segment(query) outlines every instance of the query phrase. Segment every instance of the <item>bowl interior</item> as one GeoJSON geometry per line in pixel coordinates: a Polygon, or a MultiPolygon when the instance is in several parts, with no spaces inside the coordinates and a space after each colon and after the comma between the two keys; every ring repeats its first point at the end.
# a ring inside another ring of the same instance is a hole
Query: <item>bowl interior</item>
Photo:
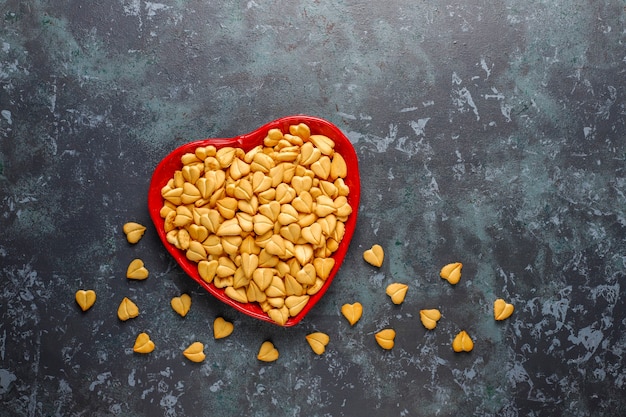
{"type": "Polygon", "coordinates": [[[360,186],[357,155],[349,139],[335,126],[326,120],[310,116],[298,115],[280,118],[264,125],[249,133],[231,138],[212,138],[186,143],[168,154],[157,166],[152,177],[148,193],[148,207],[150,216],[165,247],[185,272],[207,291],[223,302],[248,315],[258,319],[274,323],[257,303],[240,303],[225,295],[224,290],[207,283],[199,276],[196,263],[187,259],[184,252],[167,242],[164,227],[164,219],[159,215],[163,204],[161,190],[173,176],[175,171],[182,169],[181,156],[193,151],[198,147],[210,145],[220,148],[225,146],[238,147],[247,151],[258,145],[262,145],[268,131],[273,128],[278,128],[287,133],[290,125],[305,123],[309,126],[312,134],[324,134],[335,141],[335,150],[341,154],[346,161],[348,172],[344,181],[350,189],[347,199],[353,210],[345,224],[345,234],[337,249],[332,256],[335,260],[335,265],[320,291],[312,296],[304,309],[286,322],[285,326],[292,326],[298,323],[324,295],[338,271],[347,252],[356,225],[360,195],[360,186]]]}

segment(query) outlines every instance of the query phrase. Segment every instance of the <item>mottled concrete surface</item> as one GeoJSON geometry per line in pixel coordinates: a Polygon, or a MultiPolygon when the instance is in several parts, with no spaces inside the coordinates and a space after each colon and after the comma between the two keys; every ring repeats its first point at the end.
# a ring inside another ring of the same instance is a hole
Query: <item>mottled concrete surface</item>
{"type": "Polygon", "coordinates": [[[0,1],[0,412],[1,416],[560,416],[614,416],[626,414],[626,329],[624,280],[626,276],[626,145],[626,2],[518,1],[275,2],[159,1],[4,1],[0,1]],[[297,327],[285,329],[255,321],[214,300],[181,272],[150,228],[140,243],[132,247],[125,241],[121,225],[130,219],[149,225],[145,198],[151,172],[162,156],[187,140],[242,134],[278,117],[298,112],[323,117],[340,127],[354,144],[361,163],[362,193],[358,227],[345,263],[326,296],[297,327]],[[122,324],[114,314],[122,297],[131,296],[141,307],[140,317],[122,324]],[[454,260],[464,262],[462,281],[454,288],[438,277],[439,267],[454,260]],[[311,331],[325,331],[332,339],[324,356],[314,356],[303,337],[311,331]],[[124,277],[129,260],[141,256],[152,274],[145,282],[130,282],[124,277]],[[517,311],[505,322],[494,322],[490,305],[497,296],[514,302],[517,311]],[[462,327],[474,337],[475,349],[469,354],[454,354],[449,343],[462,327]],[[341,305],[356,300],[366,307],[361,322],[350,328],[339,312],[341,305]],[[214,341],[210,324],[219,314],[235,322],[235,332],[227,339],[214,341]],[[72,298],[79,287],[95,289],[99,298],[92,309],[82,314],[72,298]],[[386,248],[385,264],[378,270],[364,263],[360,255],[375,242],[386,248]],[[207,359],[200,365],[185,360],[180,352],[195,339],[206,343],[207,359]],[[169,308],[169,298],[184,292],[192,294],[192,311],[183,320],[169,308]],[[383,290],[394,280],[411,285],[404,305],[392,305],[383,290]],[[419,309],[439,307],[444,315],[435,331],[425,331],[419,320],[419,309]],[[375,344],[373,333],[390,326],[397,330],[396,347],[385,352],[375,344]],[[134,337],[147,330],[158,347],[151,355],[132,354],[134,337]],[[257,347],[270,338],[282,356],[269,365],[256,360],[257,347]]]}

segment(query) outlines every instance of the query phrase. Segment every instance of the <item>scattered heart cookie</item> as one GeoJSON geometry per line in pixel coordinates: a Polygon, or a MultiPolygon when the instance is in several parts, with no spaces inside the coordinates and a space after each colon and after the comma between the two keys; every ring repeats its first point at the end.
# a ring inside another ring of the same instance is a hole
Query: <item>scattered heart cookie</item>
{"type": "Polygon", "coordinates": [[[463,330],[457,334],[452,343],[453,350],[456,352],[469,352],[474,348],[474,344],[471,338],[467,332],[463,330]]]}
{"type": "Polygon", "coordinates": [[[201,342],[193,342],[188,348],[183,351],[183,355],[188,359],[193,362],[197,363],[201,362],[205,359],[204,346],[201,342]]]}
{"type": "Polygon", "coordinates": [[[406,294],[408,290],[408,285],[400,283],[393,283],[388,285],[386,289],[386,293],[391,299],[394,304],[399,305],[404,301],[406,294]]]}
{"type": "Polygon", "coordinates": [[[311,348],[317,355],[322,355],[325,351],[325,349],[328,344],[330,340],[329,336],[327,334],[320,332],[315,332],[305,336],[305,337],[311,348]]]}
{"type": "Polygon", "coordinates": [[[123,321],[129,320],[129,319],[137,317],[139,314],[139,310],[137,306],[133,301],[126,297],[124,297],[120,304],[118,308],[117,314],[119,319],[123,321]]]}
{"type": "Polygon", "coordinates": [[[496,299],[494,302],[494,316],[495,320],[499,321],[504,320],[511,316],[514,311],[514,306],[502,299],[496,299]]]}
{"type": "Polygon", "coordinates": [[[177,313],[184,318],[189,311],[192,303],[191,298],[188,294],[182,294],[181,296],[172,298],[170,303],[173,310],[177,313]]]}
{"type": "Polygon", "coordinates": [[[341,309],[342,315],[347,319],[351,326],[358,322],[362,315],[363,311],[363,308],[360,302],[356,302],[352,304],[344,304],[341,309]]]}
{"type": "Polygon", "coordinates": [[[385,329],[380,331],[375,334],[375,339],[378,344],[384,349],[388,350],[392,349],[395,343],[394,341],[396,334],[395,330],[391,329],[385,329]]]}
{"type": "Polygon", "coordinates": [[[370,264],[377,267],[381,267],[383,263],[384,259],[384,250],[380,245],[376,244],[364,252],[363,255],[364,260],[370,264]]]}
{"type": "Polygon", "coordinates": [[[448,264],[441,268],[440,275],[441,278],[447,280],[450,284],[454,285],[458,283],[461,277],[462,263],[458,262],[448,264]]]}
{"type": "Polygon", "coordinates": [[[230,335],[234,331],[234,327],[233,323],[226,321],[223,317],[218,317],[214,320],[213,329],[214,339],[219,339],[224,338],[230,335]]]}
{"type": "Polygon", "coordinates": [[[441,312],[437,309],[424,309],[420,311],[420,317],[421,321],[425,328],[431,330],[435,328],[437,324],[441,317],[441,312]]]}
{"type": "Polygon", "coordinates": [[[127,269],[126,277],[129,279],[142,280],[147,278],[150,272],[145,268],[144,263],[141,259],[134,259],[129,265],[127,269]]]}
{"type": "Polygon", "coordinates": [[[155,344],[150,338],[148,334],[142,331],[137,337],[133,348],[133,352],[145,354],[152,352],[155,348],[155,344]]]}
{"type": "Polygon", "coordinates": [[[128,222],[123,225],[123,230],[129,243],[134,244],[138,242],[142,237],[146,231],[146,227],[138,223],[134,222],[128,222]]]}
{"type": "Polygon", "coordinates": [[[261,346],[259,351],[257,355],[257,359],[261,361],[268,362],[272,362],[277,360],[279,356],[279,352],[270,341],[265,341],[261,346]]]}
{"type": "Polygon", "coordinates": [[[95,291],[91,290],[78,290],[75,294],[75,299],[77,303],[84,312],[91,308],[94,304],[96,300],[96,295],[95,291]]]}

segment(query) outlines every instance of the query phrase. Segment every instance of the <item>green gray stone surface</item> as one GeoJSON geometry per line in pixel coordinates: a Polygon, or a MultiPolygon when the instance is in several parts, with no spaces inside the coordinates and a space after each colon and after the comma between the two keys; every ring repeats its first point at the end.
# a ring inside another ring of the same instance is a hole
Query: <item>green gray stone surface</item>
{"type": "Polygon", "coordinates": [[[312,1],[38,1],[2,0],[0,8],[0,416],[526,416],[614,416],[626,414],[625,330],[626,204],[626,4],[623,0],[494,2],[398,1],[394,2],[312,1]],[[278,117],[299,113],[322,117],[337,125],[351,140],[359,157],[362,191],[357,229],[344,264],[324,298],[297,327],[283,328],[251,319],[218,302],[186,276],[166,252],[149,220],[145,197],[153,168],[167,153],[187,141],[246,133],[278,117]],[[121,226],[131,219],[150,226],[144,238],[134,247],[126,243],[121,226]],[[152,275],[144,282],[126,280],[126,266],[135,256],[143,259],[152,275]],[[454,287],[437,276],[442,265],[458,261],[464,263],[462,281],[454,287]],[[460,329],[466,329],[476,342],[472,353],[455,354],[449,344],[460,329]],[[122,324],[114,313],[125,295],[136,301],[142,314],[122,324]],[[499,296],[515,304],[515,314],[503,323],[493,321],[492,302],[499,296]],[[75,290],[92,287],[99,296],[94,308],[83,314],[74,301],[75,290]],[[218,315],[235,322],[235,332],[225,340],[212,340],[212,321],[218,315]],[[324,355],[314,355],[304,339],[312,331],[326,332],[331,340],[324,355]],[[379,270],[365,263],[361,253],[376,242],[386,249],[385,263],[379,270]],[[181,351],[197,339],[206,344],[207,359],[199,365],[185,360],[181,351]],[[363,318],[351,328],[339,312],[342,304],[357,301],[364,305],[363,318]],[[183,319],[171,311],[169,300],[185,291],[193,297],[191,312],[183,319]],[[147,330],[157,349],[145,357],[131,352],[136,334],[147,330]],[[404,282],[410,287],[404,304],[394,306],[384,292],[390,282],[404,282]],[[421,308],[440,308],[443,316],[436,329],[428,332],[418,320],[421,308]],[[258,347],[268,339],[280,350],[280,360],[269,365],[256,360],[258,347]],[[385,352],[375,342],[374,333],[389,326],[397,331],[395,348],[385,352]]]}

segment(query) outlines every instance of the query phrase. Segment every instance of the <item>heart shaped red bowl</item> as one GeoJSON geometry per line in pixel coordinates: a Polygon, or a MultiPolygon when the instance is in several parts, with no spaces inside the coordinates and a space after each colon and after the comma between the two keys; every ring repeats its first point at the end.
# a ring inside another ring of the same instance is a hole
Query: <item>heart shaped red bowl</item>
{"type": "Polygon", "coordinates": [[[175,171],[182,169],[181,157],[187,153],[193,153],[197,147],[212,145],[219,149],[226,146],[242,148],[246,152],[258,145],[262,145],[269,129],[277,128],[285,133],[289,133],[289,126],[304,123],[308,125],[312,134],[320,134],[331,138],[335,143],[335,151],[342,155],[347,165],[347,175],[344,181],[350,190],[347,199],[352,208],[352,212],[345,223],[345,234],[332,256],[335,261],[334,266],[321,289],[311,296],[307,304],[299,314],[288,319],[284,326],[288,327],[299,323],[327,291],[339,269],[347,252],[356,226],[360,195],[360,186],[358,160],[354,149],[350,141],[335,125],[321,118],[303,115],[295,115],[281,118],[268,123],[249,133],[231,138],[214,138],[196,141],[185,144],[174,150],[157,165],[152,177],[148,193],[148,205],[149,213],[159,236],[165,247],[184,271],[202,287],[216,298],[242,312],[257,319],[275,323],[261,308],[258,303],[240,303],[227,296],[223,290],[205,282],[199,275],[196,262],[190,261],[182,250],[167,242],[163,219],[160,214],[164,201],[160,191],[173,176],[175,171]]]}

